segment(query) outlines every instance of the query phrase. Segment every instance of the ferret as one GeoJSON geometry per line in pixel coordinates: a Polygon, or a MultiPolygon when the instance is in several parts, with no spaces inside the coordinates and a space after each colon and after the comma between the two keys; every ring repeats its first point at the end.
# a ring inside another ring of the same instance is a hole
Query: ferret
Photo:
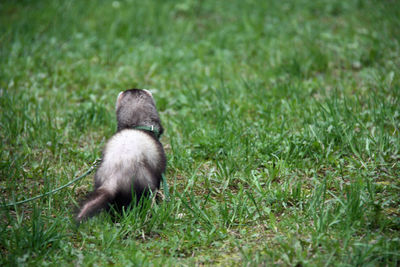
{"type": "Polygon", "coordinates": [[[119,93],[116,103],[117,132],[108,140],[102,154],[102,160],[94,176],[94,191],[87,196],[75,218],[78,224],[87,219],[104,210],[109,210],[110,206],[114,206],[117,210],[121,210],[122,207],[126,207],[134,201],[138,201],[143,195],[149,195],[150,192],[154,192],[159,188],[161,179],[166,167],[166,158],[164,150],[159,138],[164,131],[152,95],[149,90],[141,89],[130,89],[119,93]],[[132,199],[134,195],[136,199],[132,199]]]}

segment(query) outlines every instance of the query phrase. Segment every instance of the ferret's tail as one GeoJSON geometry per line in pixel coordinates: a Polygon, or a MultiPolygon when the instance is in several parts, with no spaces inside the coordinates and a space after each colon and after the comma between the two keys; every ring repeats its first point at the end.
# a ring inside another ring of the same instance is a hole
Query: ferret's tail
{"type": "Polygon", "coordinates": [[[103,210],[107,209],[110,202],[114,199],[114,195],[105,189],[103,188],[98,188],[87,196],[87,199],[83,202],[79,211],[75,219],[78,224],[87,219],[102,211],[103,210]]]}

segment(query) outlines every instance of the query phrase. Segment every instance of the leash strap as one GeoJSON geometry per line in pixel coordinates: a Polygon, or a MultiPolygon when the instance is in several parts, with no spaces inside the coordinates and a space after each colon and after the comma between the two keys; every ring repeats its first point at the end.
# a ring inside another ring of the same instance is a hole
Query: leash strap
{"type": "Polygon", "coordinates": [[[167,201],[170,201],[169,187],[165,176],[163,172],[162,176],[163,188],[163,190],[167,201]]]}
{"type": "MultiPolygon", "coordinates": [[[[80,176],[74,179],[66,184],[55,189],[40,195],[20,201],[7,203],[7,204],[0,205],[0,207],[6,207],[13,206],[29,202],[45,196],[53,194],[70,185],[82,179],[88,175],[93,172],[93,171],[98,165],[101,161],[102,160],[98,158],[86,172],[80,176]]],[[[137,126],[132,128],[134,129],[143,130],[153,132],[159,140],[161,136],[160,132],[152,126],[137,126]]],[[[164,174],[162,174],[162,180],[164,193],[168,202],[170,199],[168,183],[164,174]]]]}
{"type": "MultiPolygon", "coordinates": [[[[6,207],[14,206],[29,202],[40,198],[46,196],[53,194],[65,188],[78,181],[82,179],[94,171],[98,165],[101,161],[101,159],[99,158],[95,160],[95,161],[92,165],[85,173],[69,182],[68,183],[48,192],[23,200],[15,202],[11,202],[6,204],[0,205],[1,208],[6,207]]],[[[163,190],[167,201],[170,201],[170,197],[168,184],[166,178],[164,174],[162,174],[162,176],[163,190]]]]}
{"type": "Polygon", "coordinates": [[[82,179],[88,175],[93,172],[93,171],[98,165],[101,160],[98,157],[92,165],[85,173],[69,182],[68,183],[57,188],[51,191],[47,192],[43,194],[38,195],[34,197],[29,198],[21,201],[13,202],[2,205],[0,207],[6,207],[13,206],[21,204],[32,201],[45,196],[53,194],[70,185],[82,179]]]}
{"type": "Polygon", "coordinates": [[[157,139],[160,139],[161,135],[159,131],[152,125],[153,126],[138,126],[132,127],[132,129],[143,130],[152,132],[156,135],[157,139]]]}
{"type": "MultiPolygon", "coordinates": [[[[151,126],[137,126],[132,128],[134,129],[143,130],[153,132],[156,136],[158,140],[161,136],[160,132],[156,129],[155,129],[153,125],[151,126]]],[[[167,201],[170,201],[170,197],[168,184],[166,178],[164,174],[162,174],[162,176],[163,190],[166,197],[167,201]]]]}

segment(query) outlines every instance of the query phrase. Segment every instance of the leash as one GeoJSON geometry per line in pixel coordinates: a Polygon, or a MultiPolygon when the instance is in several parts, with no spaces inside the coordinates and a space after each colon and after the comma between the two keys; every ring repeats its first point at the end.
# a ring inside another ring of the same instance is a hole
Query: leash
{"type": "Polygon", "coordinates": [[[170,201],[170,197],[168,184],[166,180],[166,178],[163,172],[162,177],[163,189],[166,199],[166,201],[170,201]]]}
{"type": "Polygon", "coordinates": [[[82,179],[88,175],[93,172],[93,171],[98,165],[101,160],[100,158],[96,159],[92,165],[85,173],[69,182],[68,183],[57,188],[53,190],[36,196],[31,198],[20,201],[8,203],[0,206],[1,207],[6,207],[13,206],[21,204],[32,201],[45,196],[53,194],[70,185],[82,179]]]}
{"type": "MultiPolygon", "coordinates": [[[[158,140],[159,138],[160,140],[161,134],[153,125],[149,126],[135,126],[131,128],[134,129],[148,131],[154,133],[158,140]]],[[[164,174],[162,174],[162,176],[163,190],[167,201],[170,201],[170,197],[168,184],[166,180],[166,178],[164,174]]]]}
{"type": "MultiPolygon", "coordinates": [[[[35,200],[39,198],[53,194],[65,188],[78,181],[82,179],[88,175],[93,172],[93,171],[98,165],[101,160],[101,159],[98,158],[86,172],[80,176],[74,179],[66,184],[59,187],[53,190],[36,196],[31,198],[20,201],[7,203],[7,204],[0,205],[1,208],[19,205],[25,203],[35,200]]],[[[166,178],[164,174],[162,174],[162,176],[163,190],[167,201],[170,201],[169,187],[166,178]]]]}
{"type": "MultiPolygon", "coordinates": [[[[93,172],[93,170],[97,168],[102,159],[98,158],[93,162],[92,166],[85,172],[85,173],[69,182],[68,183],[48,192],[41,194],[31,198],[20,201],[7,203],[7,204],[0,205],[1,208],[6,207],[8,207],[18,205],[32,201],[45,196],[53,194],[57,192],[82,179],[88,175],[93,172]]],[[[150,131],[154,133],[158,139],[162,136],[161,135],[159,131],[152,125],[151,127],[145,126],[137,126],[132,129],[134,129],[150,131]]],[[[170,201],[170,197],[168,184],[166,178],[164,174],[162,174],[162,176],[163,190],[167,201],[170,201]]]]}

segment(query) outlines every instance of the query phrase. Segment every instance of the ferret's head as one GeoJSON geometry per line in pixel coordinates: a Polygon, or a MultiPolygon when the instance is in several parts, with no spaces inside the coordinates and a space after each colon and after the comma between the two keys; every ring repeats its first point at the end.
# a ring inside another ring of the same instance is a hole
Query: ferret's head
{"type": "Polygon", "coordinates": [[[116,112],[118,127],[118,131],[128,128],[132,128],[138,126],[142,126],[155,127],[161,134],[163,130],[153,97],[150,91],[143,89],[130,89],[119,93],[116,103],[116,112]]]}

